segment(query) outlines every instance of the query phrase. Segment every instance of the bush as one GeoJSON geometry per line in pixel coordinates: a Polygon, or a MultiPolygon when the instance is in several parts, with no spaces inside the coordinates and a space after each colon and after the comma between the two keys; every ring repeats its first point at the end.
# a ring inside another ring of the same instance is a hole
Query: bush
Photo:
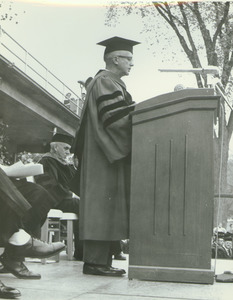
{"type": "Polygon", "coordinates": [[[6,131],[7,127],[8,129],[8,125],[2,122],[1,124],[0,122],[0,164],[5,165],[9,165],[13,163],[13,156],[8,150],[8,146],[7,146],[10,140],[8,136],[7,138],[6,131]]]}

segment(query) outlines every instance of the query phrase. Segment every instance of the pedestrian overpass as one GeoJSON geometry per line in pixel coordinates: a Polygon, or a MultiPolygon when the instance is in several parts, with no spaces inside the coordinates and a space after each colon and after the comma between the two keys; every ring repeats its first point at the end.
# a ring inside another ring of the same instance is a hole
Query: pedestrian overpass
{"type": "Polygon", "coordinates": [[[16,153],[21,151],[38,152],[44,152],[47,145],[55,131],[70,134],[74,136],[78,126],[83,101],[59,79],[48,70],[12,38],[0,27],[0,121],[7,125],[6,134],[9,139],[10,150],[16,153]],[[77,106],[76,111],[71,109],[64,104],[65,96],[67,93],[71,94],[76,100],[72,107],[77,106]],[[23,54],[19,55],[19,48],[23,54]]]}

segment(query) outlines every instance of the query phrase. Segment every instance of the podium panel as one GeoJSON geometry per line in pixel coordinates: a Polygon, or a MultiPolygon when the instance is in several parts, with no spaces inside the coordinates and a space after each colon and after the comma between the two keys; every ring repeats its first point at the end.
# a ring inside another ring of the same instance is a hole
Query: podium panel
{"type": "Polygon", "coordinates": [[[132,148],[131,200],[130,209],[130,237],[129,260],[129,278],[152,280],[182,282],[213,283],[214,275],[211,265],[211,242],[213,223],[213,205],[214,193],[213,170],[213,122],[217,110],[219,97],[215,96],[212,89],[195,89],[193,90],[184,90],[159,96],[138,104],[132,116],[133,129],[132,148]]]}

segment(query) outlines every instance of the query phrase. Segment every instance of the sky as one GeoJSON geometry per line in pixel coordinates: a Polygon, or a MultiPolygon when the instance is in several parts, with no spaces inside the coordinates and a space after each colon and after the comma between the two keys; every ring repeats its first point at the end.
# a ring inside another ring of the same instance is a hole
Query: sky
{"type": "MultiPolygon", "coordinates": [[[[159,21],[158,25],[161,32],[160,38],[153,47],[150,47],[147,34],[141,34],[143,27],[140,16],[132,15],[121,17],[118,24],[110,27],[105,25],[106,15],[107,10],[106,5],[111,1],[97,0],[93,1],[83,0],[32,0],[17,0],[13,1],[3,0],[3,6],[1,12],[9,8],[9,2],[12,2],[12,11],[18,14],[10,21],[8,20],[1,22],[2,28],[40,62],[75,92],[80,95],[81,91],[78,82],[96,74],[98,70],[104,68],[103,56],[104,48],[95,44],[113,36],[118,36],[138,41],[142,43],[134,48],[134,66],[131,71],[130,75],[122,78],[133,98],[137,103],[158,95],[173,91],[176,84],[183,84],[186,86],[196,87],[195,79],[193,74],[161,73],[157,69],[166,68],[171,68],[190,67],[189,63],[180,51],[173,34],[159,21]],[[167,39],[173,39],[172,47],[166,44],[167,39]],[[171,62],[172,52],[176,54],[176,61],[171,62]]],[[[120,6],[120,1],[115,1],[120,6]]]]}

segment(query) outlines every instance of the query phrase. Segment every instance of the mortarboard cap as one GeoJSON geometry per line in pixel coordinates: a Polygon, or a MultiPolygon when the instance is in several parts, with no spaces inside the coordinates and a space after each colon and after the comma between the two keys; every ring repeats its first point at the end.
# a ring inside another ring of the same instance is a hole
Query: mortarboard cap
{"type": "Polygon", "coordinates": [[[73,137],[69,135],[64,134],[56,133],[52,138],[51,142],[60,142],[68,144],[71,146],[73,142],[73,137]]]}
{"type": "Polygon", "coordinates": [[[115,36],[115,37],[110,38],[96,44],[107,47],[106,48],[104,54],[106,54],[114,51],[123,50],[133,53],[133,46],[134,46],[141,43],[132,40],[126,39],[119,37],[115,36]]]}
{"type": "Polygon", "coordinates": [[[225,233],[223,232],[219,232],[215,234],[218,238],[222,238],[222,240],[225,236],[225,233]]]}
{"type": "Polygon", "coordinates": [[[232,241],[233,237],[231,233],[227,232],[224,236],[224,240],[227,241],[232,241]]]}

